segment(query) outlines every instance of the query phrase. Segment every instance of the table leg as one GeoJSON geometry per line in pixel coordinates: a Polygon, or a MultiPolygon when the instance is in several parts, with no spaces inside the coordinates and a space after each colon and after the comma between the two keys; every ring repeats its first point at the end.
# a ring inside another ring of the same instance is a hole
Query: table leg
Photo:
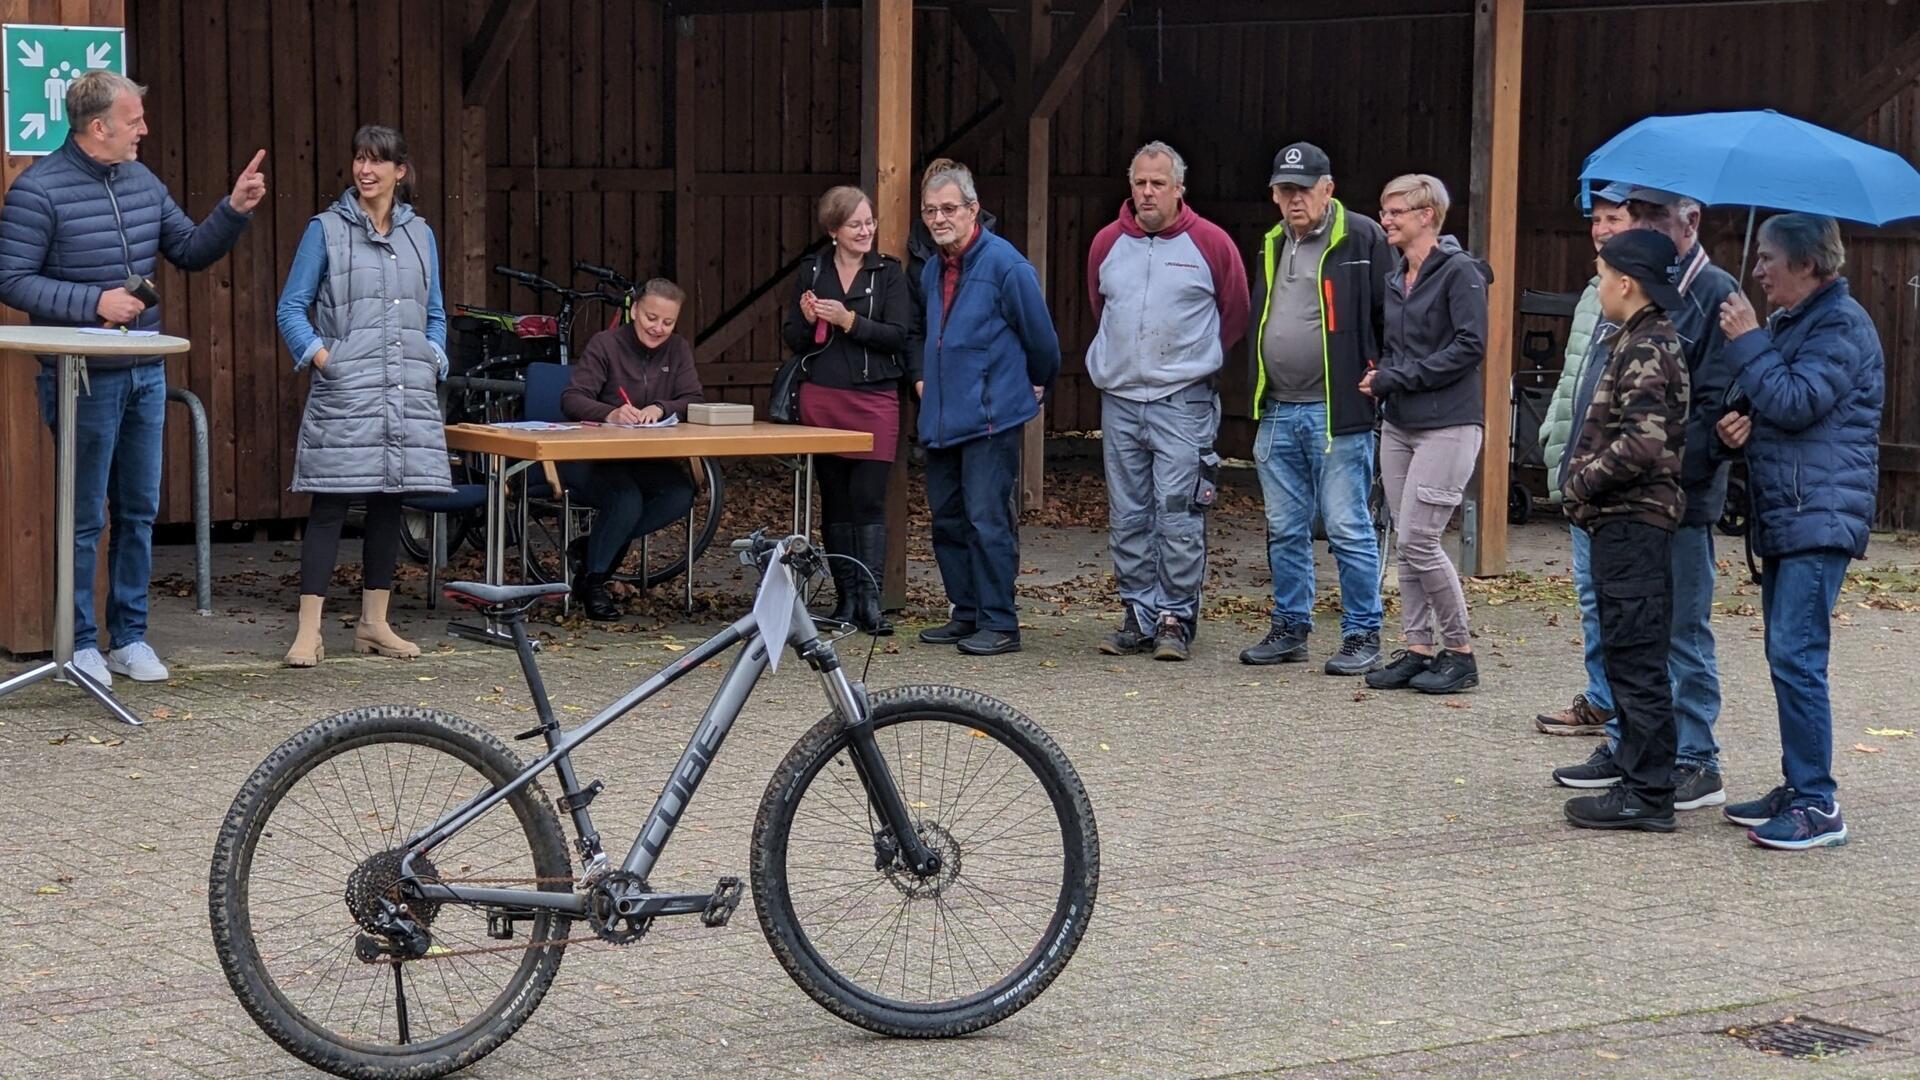
{"type": "MultiPolygon", "coordinates": [[[[490,454],[485,456],[488,471],[486,517],[487,529],[485,579],[488,585],[502,585],[505,569],[506,495],[506,460],[502,455],[490,454]]],[[[500,647],[513,648],[512,636],[488,619],[484,624],[449,622],[448,635],[500,647]]]]}
{"type": "Polygon", "coordinates": [[[693,575],[695,560],[695,508],[690,504],[686,522],[686,536],[685,587],[686,609],[690,616],[694,610],[694,596],[693,575]]]}
{"type": "Polygon", "coordinates": [[[73,665],[74,641],[74,572],[77,396],[85,373],[83,357],[62,354],[57,361],[56,463],[55,494],[55,609],[53,660],[0,683],[0,696],[51,677],[75,686],[94,697],[121,722],[138,727],[142,722],[106,689],[73,665]]]}
{"type": "Polygon", "coordinates": [[[812,541],[812,522],[813,518],[812,495],[814,480],[814,455],[806,454],[804,460],[804,478],[801,491],[803,512],[803,527],[800,534],[812,541]]]}

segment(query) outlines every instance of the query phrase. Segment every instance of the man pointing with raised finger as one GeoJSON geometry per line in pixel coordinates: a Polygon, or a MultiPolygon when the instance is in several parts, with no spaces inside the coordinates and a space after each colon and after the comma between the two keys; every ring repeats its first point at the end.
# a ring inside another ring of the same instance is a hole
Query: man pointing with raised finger
{"type": "MultiPolygon", "coordinates": [[[[0,218],[0,301],[28,314],[35,325],[115,327],[156,332],[162,319],[149,286],[160,254],[185,271],[205,268],[232,250],[266,191],[262,149],[241,172],[228,196],[198,225],[177,206],[156,176],[136,160],[140,141],[147,131],[142,100],[146,88],[117,73],[97,70],[72,82],[64,102],[72,133],[63,145],[25,170],[8,191],[0,218]]],[[[104,685],[110,670],[143,681],[163,681],[169,674],[146,641],[152,527],[158,510],[166,392],[163,357],[96,357],[87,362],[88,388],[76,404],[75,663],[104,685]],[[111,512],[108,615],[111,652],[103,658],[93,596],[98,539],[111,512]]],[[[42,357],[38,388],[43,417],[50,427],[56,422],[52,357],[42,357]]]]}

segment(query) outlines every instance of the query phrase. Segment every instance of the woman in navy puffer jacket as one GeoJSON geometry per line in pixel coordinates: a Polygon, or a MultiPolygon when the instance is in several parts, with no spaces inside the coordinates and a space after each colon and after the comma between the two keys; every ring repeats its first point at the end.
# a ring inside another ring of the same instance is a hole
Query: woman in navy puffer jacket
{"type": "Polygon", "coordinates": [[[1734,292],[1720,310],[1729,367],[1737,373],[1727,412],[1717,427],[1726,446],[1745,449],[1754,517],[1753,552],[1763,560],[1762,591],[1766,646],[1778,707],[1785,783],[1760,799],[1724,808],[1729,820],[1750,826],[1749,838],[1768,847],[1798,849],[1844,843],[1847,836],[1830,770],[1832,723],[1827,673],[1832,613],[1849,560],[1864,556],[1875,511],[1880,420],[1884,396],[1884,358],[1876,329],[1839,274],[1845,251],[1833,219],[1786,213],[1762,224],[1754,275],[1776,309],[1762,330],[1743,294],[1734,292]]]}

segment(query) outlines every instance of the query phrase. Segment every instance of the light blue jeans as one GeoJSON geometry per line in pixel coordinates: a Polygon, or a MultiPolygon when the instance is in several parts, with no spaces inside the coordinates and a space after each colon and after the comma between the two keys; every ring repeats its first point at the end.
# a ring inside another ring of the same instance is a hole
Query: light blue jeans
{"type": "Polygon", "coordinates": [[[1272,623],[1277,629],[1311,631],[1316,588],[1311,521],[1319,513],[1338,572],[1343,607],[1341,629],[1343,637],[1380,632],[1383,620],[1378,543],[1368,504],[1375,468],[1375,435],[1370,431],[1335,436],[1329,445],[1325,403],[1267,403],[1255,438],[1254,455],[1264,498],[1268,527],[1268,555],[1273,584],[1272,623]]]}
{"type": "Polygon", "coordinates": [[[1585,529],[1576,525],[1570,528],[1572,552],[1572,572],[1581,618],[1583,653],[1587,684],[1584,695],[1591,706],[1604,713],[1611,713],[1614,708],[1612,692],[1606,675],[1596,593],[1591,570],[1591,539],[1585,529]]]}

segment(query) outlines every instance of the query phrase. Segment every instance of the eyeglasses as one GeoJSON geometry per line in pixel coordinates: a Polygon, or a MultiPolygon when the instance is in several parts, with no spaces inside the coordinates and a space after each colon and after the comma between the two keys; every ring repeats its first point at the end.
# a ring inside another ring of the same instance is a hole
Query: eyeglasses
{"type": "Polygon", "coordinates": [[[945,204],[941,205],[926,205],[921,208],[922,216],[929,220],[951,219],[956,217],[964,210],[969,208],[971,204],[945,204]]]}
{"type": "Polygon", "coordinates": [[[1383,208],[1379,211],[1379,216],[1382,221],[1391,221],[1423,210],[1432,209],[1429,207],[1383,208]]]}
{"type": "Polygon", "coordinates": [[[846,221],[842,227],[856,232],[867,232],[877,230],[877,219],[868,219],[861,221],[846,221]]]}

